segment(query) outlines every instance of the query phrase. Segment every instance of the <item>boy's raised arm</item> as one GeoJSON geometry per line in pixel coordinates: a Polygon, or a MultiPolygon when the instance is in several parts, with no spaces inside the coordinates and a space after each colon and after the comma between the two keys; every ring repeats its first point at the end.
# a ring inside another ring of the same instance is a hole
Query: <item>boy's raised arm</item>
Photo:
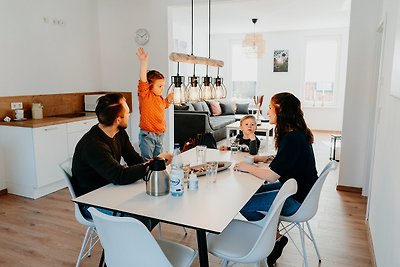
{"type": "Polygon", "coordinates": [[[140,75],[139,77],[142,82],[147,82],[147,77],[148,59],[148,53],[143,49],[145,48],[139,48],[136,54],[138,59],[140,63],[140,75]]]}

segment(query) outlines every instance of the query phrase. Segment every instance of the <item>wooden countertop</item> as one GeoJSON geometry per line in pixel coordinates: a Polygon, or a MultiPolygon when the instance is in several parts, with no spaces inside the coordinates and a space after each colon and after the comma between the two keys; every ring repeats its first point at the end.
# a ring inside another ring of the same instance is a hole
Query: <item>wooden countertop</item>
{"type": "Polygon", "coordinates": [[[79,121],[93,119],[97,118],[95,114],[85,114],[87,115],[76,117],[71,118],[65,117],[45,117],[42,119],[29,119],[22,121],[14,121],[8,122],[0,121],[0,126],[24,127],[29,128],[34,128],[53,125],[79,121]]]}

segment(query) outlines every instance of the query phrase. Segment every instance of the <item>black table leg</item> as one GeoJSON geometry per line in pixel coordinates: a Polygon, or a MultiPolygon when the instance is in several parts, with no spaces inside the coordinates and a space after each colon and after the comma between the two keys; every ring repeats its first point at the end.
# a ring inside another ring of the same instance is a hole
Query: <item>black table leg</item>
{"type": "Polygon", "coordinates": [[[196,230],[199,256],[200,266],[203,267],[207,267],[209,266],[208,257],[208,253],[206,236],[206,232],[207,231],[198,229],[196,230]]]}
{"type": "Polygon", "coordinates": [[[104,249],[103,249],[99,264],[99,267],[103,267],[104,265],[104,249]]]}

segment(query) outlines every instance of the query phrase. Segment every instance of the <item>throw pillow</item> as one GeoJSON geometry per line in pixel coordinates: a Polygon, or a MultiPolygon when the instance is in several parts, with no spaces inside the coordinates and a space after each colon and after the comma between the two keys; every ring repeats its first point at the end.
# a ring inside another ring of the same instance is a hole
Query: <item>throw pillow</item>
{"type": "Polygon", "coordinates": [[[177,110],[188,110],[189,108],[189,106],[185,105],[174,105],[174,109],[177,110]]]}
{"type": "Polygon", "coordinates": [[[188,103],[186,104],[188,107],[188,111],[195,111],[194,107],[193,107],[192,103],[188,103]]]}
{"type": "Polygon", "coordinates": [[[208,105],[205,101],[200,101],[202,102],[198,102],[201,103],[202,107],[203,107],[203,111],[205,111],[209,113],[210,115],[211,113],[210,109],[208,105]]]}
{"type": "Polygon", "coordinates": [[[235,114],[231,103],[220,103],[220,106],[222,111],[222,115],[233,115],[235,114]]]}
{"type": "Polygon", "coordinates": [[[220,104],[218,101],[216,101],[210,100],[212,101],[207,101],[208,104],[210,109],[213,116],[217,116],[222,114],[222,112],[220,104]]]}
{"type": "Polygon", "coordinates": [[[249,114],[249,108],[248,110],[249,104],[250,103],[245,103],[241,104],[237,103],[239,104],[236,104],[237,110],[236,109],[236,114],[249,114]]]}
{"type": "Polygon", "coordinates": [[[200,103],[202,102],[194,102],[196,103],[192,103],[193,107],[195,111],[204,111],[203,108],[202,104],[200,103]]]}

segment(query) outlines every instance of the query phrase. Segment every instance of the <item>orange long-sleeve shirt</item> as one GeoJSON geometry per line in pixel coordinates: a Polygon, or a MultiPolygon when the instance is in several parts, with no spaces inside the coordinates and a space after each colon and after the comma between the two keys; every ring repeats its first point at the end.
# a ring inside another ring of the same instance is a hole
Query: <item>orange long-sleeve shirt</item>
{"type": "Polygon", "coordinates": [[[166,128],[166,122],[164,113],[164,109],[168,108],[169,104],[162,96],[154,94],[154,92],[148,88],[150,87],[148,82],[143,82],[139,79],[138,90],[139,107],[140,115],[140,120],[139,127],[143,130],[159,134],[165,132],[166,128]]]}

